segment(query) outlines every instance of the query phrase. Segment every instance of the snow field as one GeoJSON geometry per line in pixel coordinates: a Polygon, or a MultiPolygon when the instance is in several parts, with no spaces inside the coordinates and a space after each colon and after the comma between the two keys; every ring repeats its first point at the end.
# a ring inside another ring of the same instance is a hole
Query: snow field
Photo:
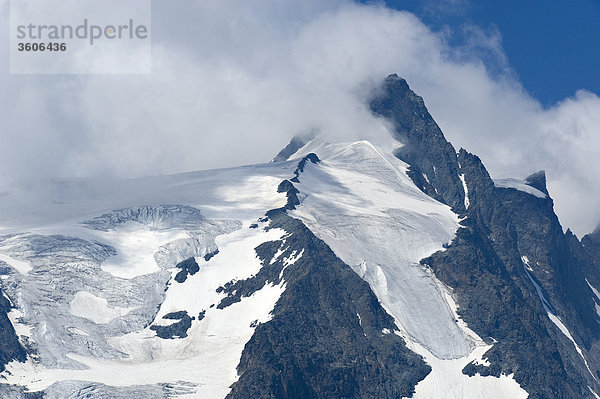
{"type": "Polygon", "coordinates": [[[523,398],[529,396],[511,376],[491,377],[462,375],[462,369],[471,361],[481,364],[487,362],[481,357],[490,348],[458,316],[456,306],[449,289],[436,279],[429,269],[419,263],[424,258],[439,250],[454,237],[459,221],[458,217],[446,206],[423,194],[406,174],[406,164],[391,155],[394,148],[381,148],[364,141],[360,142],[328,144],[317,138],[301,149],[291,158],[298,158],[314,151],[322,161],[317,165],[308,165],[296,186],[300,191],[301,205],[291,214],[300,219],[346,263],[368,282],[383,306],[395,318],[399,331],[394,331],[403,337],[410,349],[422,355],[433,371],[417,385],[414,398],[484,399],[523,398]]]}

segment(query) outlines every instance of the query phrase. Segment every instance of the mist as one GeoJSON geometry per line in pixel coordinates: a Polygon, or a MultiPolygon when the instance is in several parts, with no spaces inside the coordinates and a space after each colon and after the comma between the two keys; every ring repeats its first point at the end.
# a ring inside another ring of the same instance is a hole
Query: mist
{"type": "MultiPolygon", "coordinates": [[[[381,5],[363,5],[341,0],[278,1],[272,0],[226,1],[157,0],[152,3],[152,74],[140,75],[9,75],[8,62],[3,63],[0,84],[0,185],[8,189],[15,184],[43,177],[132,177],[267,162],[296,134],[314,130],[351,139],[376,138],[386,133],[385,123],[371,115],[366,104],[369,94],[388,74],[395,73],[405,78],[413,90],[422,97],[449,141],[480,156],[493,177],[523,177],[545,168],[561,224],[580,235],[592,231],[600,219],[600,188],[597,183],[600,179],[600,98],[594,93],[582,90],[546,109],[524,90],[502,48],[501,34],[470,27],[469,40],[459,45],[450,45],[452,32],[433,32],[412,14],[389,9],[381,5]]],[[[2,26],[8,25],[8,0],[1,0],[2,26]]],[[[0,41],[0,51],[8,52],[8,38],[5,29],[0,41]]]]}

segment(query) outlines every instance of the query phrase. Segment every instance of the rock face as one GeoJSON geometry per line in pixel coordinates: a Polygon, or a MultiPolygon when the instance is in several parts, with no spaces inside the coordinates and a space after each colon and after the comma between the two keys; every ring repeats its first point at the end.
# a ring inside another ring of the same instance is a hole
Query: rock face
{"type": "Polygon", "coordinates": [[[191,325],[194,318],[189,316],[186,311],[177,311],[179,312],[174,312],[164,315],[162,319],[169,320],[178,320],[170,325],[162,326],[164,325],[154,325],[150,326],[150,329],[156,331],[157,336],[164,339],[184,338],[187,337],[187,332],[191,325]]]}
{"type": "MultiPolygon", "coordinates": [[[[193,275],[199,271],[199,267],[197,263],[194,258],[189,258],[177,264],[177,268],[181,270],[175,275],[174,279],[179,283],[183,283],[187,279],[188,275],[193,275]]],[[[207,253],[205,256],[206,261],[210,259],[210,258],[207,253]]]]}
{"type": "Polygon", "coordinates": [[[411,91],[406,81],[394,74],[386,78],[378,96],[371,101],[370,107],[373,112],[390,120],[395,128],[394,134],[396,139],[404,144],[395,155],[409,165],[409,175],[421,190],[430,196],[449,205],[459,212],[464,210],[465,196],[459,176],[459,169],[456,152],[453,147],[445,138],[442,132],[426,108],[423,99],[411,91]]]}
{"type": "Polygon", "coordinates": [[[545,173],[539,172],[526,178],[525,183],[546,195],[543,199],[517,189],[496,187],[479,158],[462,149],[456,154],[424,107],[422,99],[410,91],[406,82],[393,74],[385,80],[382,94],[370,104],[373,111],[390,119],[395,126],[397,138],[407,145],[396,155],[410,165],[410,176],[418,187],[427,194],[453,207],[464,219],[455,239],[446,251],[437,253],[421,262],[430,266],[440,280],[455,289],[460,315],[477,334],[495,346],[486,354],[490,366],[469,364],[462,372],[469,374],[496,375],[511,373],[532,398],[592,398],[589,386],[598,391],[597,375],[600,365],[598,358],[599,320],[595,308],[594,294],[586,282],[586,269],[590,281],[599,288],[598,269],[593,259],[598,259],[597,242],[594,235],[586,236],[582,244],[569,232],[564,234],[545,185],[545,173]]]}
{"type": "MultiPolygon", "coordinates": [[[[294,206],[288,202],[286,207],[268,212],[269,228],[282,228],[286,233],[283,241],[266,242],[255,249],[264,266],[257,275],[248,280],[237,282],[224,289],[236,296],[248,296],[265,284],[279,284],[283,278],[287,288],[274,308],[272,320],[258,326],[251,340],[246,344],[238,369],[240,378],[233,386],[228,398],[393,398],[412,396],[415,385],[431,371],[421,357],[408,350],[401,337],[394,333],[396,329],[393,318],[383,309],[368,285],[333,253],[329,247],[315,236],[302,222],[287,215],[286,211],[294,206]],[[298,257],[293,263],[287,259],[298,257]]],[[[301,179],[301,173],[307,161],[315,163],[319,160],[313,153],[300,160],[295,180],[301,179]]],[[[297,191],[288,180],[284,187],[294,195],[297,191]]],[[[239,298],[227,302],[237,302],[239,298]]]]}
{"type": "MultiPolygon", "coordinates": [[[[296,263],[283,271],[288,287],[273,311],[273,320],[258,326],[254,335],[245,347],[238,369],[241,378],[233,385],[229,398],[395,398],[411,395],[417,382],[425,377],[430,369],[420,357],[407,349],[401,337],[391,332],[395,329],[393,320],[382,308],[366,283],[336,257],[298,221],[282,213],[273,216],[272,226],[284,227],[289,235],[286,240],[292,250],[303,247],[305,253],[296,263]]],[[[279,245],[270,243],[257,250],[266,261],[272,257],[279,245]]]]}
{"type": "Polygon", "coordinates": [[[298,135],[292,138],[289,144],[284,147],[275,157],[272,162],[280,162],[285,161],[292,155],[312,139],[315,137],[315,133],[313,132],[306,134],[302,135],[298,135]]]}
{"type": "Polygon", "coordinates": [[[5,370],[5,365],[11,361],[15,360],[23,362],[26,358],[26,354],[17,337],[14,329],[7,315],[11,310],[12,307],[10,302],[2,291],[0,289],[0,372],[5,370]]]}
{"type": "Polygon", "coordinates": [[[594,232],[584,236],[581,240],[581,245],[579,245],[576,237],[568,232],[567,233],[571,243],[573,250],[578,252],[581,262],[584,266],[584,272],[587,279],[597,290],[600,285],[600,225],[594,232]]]}

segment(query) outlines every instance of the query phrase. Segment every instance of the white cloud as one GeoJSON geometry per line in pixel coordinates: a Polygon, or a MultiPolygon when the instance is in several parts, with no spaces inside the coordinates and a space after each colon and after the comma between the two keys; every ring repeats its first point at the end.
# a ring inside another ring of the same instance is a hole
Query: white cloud
{"type": "MultiPolygon", "coordinates": [[[[561,221],[581,234],[592,229],[600,217],[595,205],[600,197],[596,182],[600,179],[600,165],[597,133],[600,99],[593,93],[581,92],[548,110],[526,94],[511,72],[498,32],[473,29],[465,32],[470,39],[462,47],[451,47],[443,35],[433,33],[412,14],[389,10],[380,5],[364,6],[341,0],[274,1],[262,0],[205,2],[182,0],[175,2],[161,0],[153,2],[153,75],[113,76],[10,76],[4,66],[0,80],[4,94],[0,103],[0,177],[5,181],[40,175],[64,175],[87,176],[111,174],[126,176],[165,173],[267,161],[296,133],[312,129],[357,137],[378,135],[385,127],[368,113],[363,100],[371,87],[392,72],[405,77],[416,92],[422,95],[436,120],[456,147],[463,147],[481,156],[493,175],[522,177],[538,169],[546,168],[561,221]]],[[[7,39],[2,37],[0,51],[7,53],[7,39]]]]}

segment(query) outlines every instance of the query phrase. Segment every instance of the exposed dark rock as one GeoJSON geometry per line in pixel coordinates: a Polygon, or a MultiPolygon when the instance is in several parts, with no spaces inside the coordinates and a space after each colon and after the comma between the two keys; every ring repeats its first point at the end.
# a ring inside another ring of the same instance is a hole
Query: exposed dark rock
{"type": "MultiPolygon", "coordinates": [[[[600,225],[594,232],[584,236],[581,240],[581,248],[580,257],[585,269],[585,275],[589,282],[595,287],[597,291],[600,291],[600,225]]],[[[571,234],[572,237],[576,238],[571,234]]]]}
{"type": "Polygon", "coordinates": [[[241,301],[241,296],[239,295],[229,295],[221,300],[221,302],[217,305],[217,309],[223,309],[233,304],[241,301]]]}
{"type": "MultiPolygon", "coordinates": [[[[421,357],[408,350],[400,336],[392,332],[396,328],[393,320],[381,306],[367,283],[358,276],[300,221],[287,215],[285,207],[267,212],[270,221],[269,228],[280,228],[287,232],[283,240],[263,243],[255,250],[263,265],[256,275],[246,280],[238,281],[223,289],[228,295],[228,302],[238,301],[261,289],[267,284],[280,284],[285,279],[286,289],[272,311],[272,319],[264,324],[252,323],[256,328],[255,333],[245,347],[238,368],[239,377],[227,398],[396,398],[413,395],[415,384],[431,371],[421,357]],[[302,253],[293,265],[285,266],[284,259],[302,253]]],[[[292,191],[293,185],[289,181],[284,188],[292,191]]]]}
{"type": "Polygon", "coordinates": [[[187,314],[187,312],[185,311],[178,311],[176,312],[172,312],[167,314],[163,316],[163,319],[167,319],[178,320],[183,319],[187,314]]]}
{"type": "MultiPolygon", "coordinates": [[[[538,284],[551,312],[560,317],[580,346],[588,350],[596,350],[600,332],[592,294],[585,281],[584,266],[576,255],[577,239],[565,235],[553,209],[551,198],[539,198],[515,189],[497,188],[479,158],[462,149],[457,155],[426,110],[421,98],[412,93],[404,80],[392,75],[386,79],[382,91],[370,105],[373,111],[390,119],[396,128],[396,137],[406,145],[396,155],[411,165],[409,175],[425,193],[452,206],[455,211],[466,217],[454,240],[445,251],[437,253],[421,262],[429,265],[441,281],[454,288],[461,316],[476,333],[489,343],[496,342],[486,355],[491,367],[470,364],[462,371],[467,374],[495,375],[514,373],[515,380],[534,398],[592,398],[587,386],[599,388],[572,344],[550,320],[532,282],[538,284]],[[464,191],[459,175],[464,175],[468,190],[469,208],[465,206],[464,191]]],[[[526,183],[548,195],[544,171],[528,176],[526,183]]],[[[598,370],[600,362],[587,361],[594,372],[598,370]]],[[[585,352],[589,360],[599,357],[595,353],[585,352]]]]}
{"type": "Polygon", "coordinates": [[[311,133],[303,135],[297,135],[292,138],[289,144],[280,151],[275,157],[272,162],[281,162],[285,161],[307,143],[315,137],[315,133],[311,131],[311,133]]]}
{"type": "Polygon", "coordinates": [[[394,154],[400,159],[409,164],[409,176],[422,191],[434,198],[452,207],[460,214],[464,209],[464,193],[460,179],[456,153],[451,144],[446,141],[442,132],[426,108],[423,99],[411,91],[405,80],[394,74],[386,78],[380,91],[370,103],[370,107],[373,112],[390,120],[395,127],[394,138],[405,144],[394,154]]]}
{"type": "Polygon", "coordinates": [[[218,249],[214,251],[206,254],[204,257],[205,261],[207,261],[207,262],[219,253],[219,251],[218,249]]]}
{"type": "Polygon", "coordinates": [[[293,210],[296,206],[300,204],[300,202],[297,196],[299,192],[293,185],[289,180],[283,180],[279,185],[277,190],[279,193],[286,192],[287,200],[285,207],[285,209],[293,210]]]}
{"type": "Polygon", "coordinates": [[[314,164],[316,164],[321,161],[320,160],[317,155],[313,153],[309,153],[299,161],[298,166],[294,174],[298,177],[300,173],[304,172],[304,169],[306,165],[309,161],[314,164]]]}
{"type": "Polygon", "coordinates": [[[525,180],[528,185],[537,189],[545,194],[549,197],[549,192],[547,191],[546,182],[546,176],[545,171],[541,170],[528,176],[525,180]]]}
{"type": "Polygon", "coordinates": [[[188,315],[186,311],[180,311],[178,312],[173,312],[162,317],[165,319],[175,319],[179,320],[179,321],[167,326],[155,325],[150,326],[151,330],[155,331],[157,336],[164,339],[184,338],[187,337],[187,332],[191,325],[193,319],[188,315]]]}
{"type": "Polygon", "coordinates": [[[233,280],[226,283],[222,286],[218,287],[216,290],[217,293],[220,293],[230,289],[230,288],[234,283],[234,281],[233,280]]]}
{"type": "Polygon", "coordinates": [[[187,278],[188,274],[193,275],[199,271],[199,266],[193,257],[183,261],[176,265],[177,268],[181,269],[176,275],[174,279],[179,283],[183,283],[187,278]]]}
{"type": "Polygon", "coordinates": [[[26,354],[25,350],[20,343],[13,327],[7,315],[11,310],[12,306],[2,290],[0,290],[0,372],[5,370],[5,365],[14,360],[22,362],[26,362],[26,354]]]}
{"type": "Polygon", "coordinates": [[[198,321],[200,321],[204,319],[206,314],[206,310],[204,310],[200,312],[198,316],[198,321]]]}
{"type": "Polygon", "coordinates": [[[295,177],[290,180],[294,182],[298,183],[299,174],[304,171],[304,169],[309,161],[313,163],[314,164],[316,164],[320,161],[317,155],[313,153],[309,153],[299,161],[298,165],[295,171],[294,172],[295,177]]]}

